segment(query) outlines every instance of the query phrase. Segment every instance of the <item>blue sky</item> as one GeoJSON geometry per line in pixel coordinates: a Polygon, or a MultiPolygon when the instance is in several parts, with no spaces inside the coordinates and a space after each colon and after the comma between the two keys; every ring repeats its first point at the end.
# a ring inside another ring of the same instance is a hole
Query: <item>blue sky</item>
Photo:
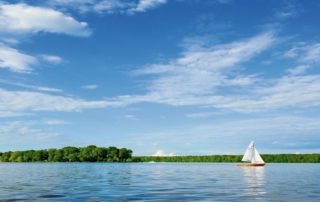
{"type": "Polygon", "coordinates": [[[28,1],[0,1],[0,151],[61,147],[69,145],[84,146],[91,144],[132,148],[135,155],[150,155],[225,154],[242,153],[251,140],[255,140],[260,153],[307,153],[320,152],[320,52],[319,1],[286,1],[180,0],[66,0],[28,1]]]}

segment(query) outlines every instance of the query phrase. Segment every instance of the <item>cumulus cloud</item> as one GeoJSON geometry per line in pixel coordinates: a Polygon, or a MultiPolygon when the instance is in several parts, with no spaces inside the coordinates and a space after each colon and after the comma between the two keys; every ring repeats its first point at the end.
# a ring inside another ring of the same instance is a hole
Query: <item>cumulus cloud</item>
{"type": "Polygon", "coordinates": [[[164,156],[174,156],[175,154],[173,152],[167,153],[162,150],[158,150],[151,156],[159,156],[157,157],[164,156]]]}
{"type": "Polygon", "coordinates": [[[11,33],[15,34],[26,33],[36,33],[40,32],[57,33],[65,34],[69,35],[85,37],[90,35],[91,33],[86,22],[80,22],[70,16],[66,15],[63,13],[49,8],[33,6],[21,3],[22,4],[0,4],[0,32],[5,33],[11,33]]]}

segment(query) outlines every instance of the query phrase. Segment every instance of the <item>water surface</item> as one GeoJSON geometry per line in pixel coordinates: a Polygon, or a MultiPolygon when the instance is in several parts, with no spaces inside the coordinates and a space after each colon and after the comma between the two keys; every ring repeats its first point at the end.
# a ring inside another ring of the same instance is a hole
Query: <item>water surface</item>
{"type": "Polygon", "coordinates": [[[265,167],[238,167],[233,164],[209,163],[92,163],[0,163],[0,200],[9,201],[23,200],[32,201],[38,200],[45,201],[144,201],[320,201],[320,164],[269,164],[265,167]]]}

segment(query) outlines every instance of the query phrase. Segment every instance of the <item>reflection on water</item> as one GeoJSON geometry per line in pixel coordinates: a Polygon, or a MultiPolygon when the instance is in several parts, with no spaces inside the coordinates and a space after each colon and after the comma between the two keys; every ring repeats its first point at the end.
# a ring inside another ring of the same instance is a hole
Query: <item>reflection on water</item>
{"type": "Polygon", "coordinates": [[[265,167],[241,167],[243,174],[244,180],[247,187],[247,189],[245,189],[245,192],[250,196],[254,196],[260,198],[261,196],[261,199],[266,192],[265,189],[265,180],[264,171],[265,167]]]}
{"type": "Polygon", "coordinates": [[[156,201],[320,201],[320,164],[269,164],[265,167],[238,167],[233,164],[205,163],[131,163],[127,164],[119,163],[0,163],[0,201],[16,201],[20,200],[33,201],[156,201]]]}

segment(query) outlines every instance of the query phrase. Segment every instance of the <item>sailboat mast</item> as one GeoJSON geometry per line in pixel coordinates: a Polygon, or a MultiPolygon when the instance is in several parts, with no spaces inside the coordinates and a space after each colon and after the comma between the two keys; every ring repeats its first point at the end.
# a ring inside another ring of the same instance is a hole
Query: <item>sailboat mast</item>
{"type": "Polygon", "coordinates": [[[251,148],[252,152],[251,163],[254,163],[255,161],[255,144],[253,140],[252,143],[252,147],[251,148]]]}

